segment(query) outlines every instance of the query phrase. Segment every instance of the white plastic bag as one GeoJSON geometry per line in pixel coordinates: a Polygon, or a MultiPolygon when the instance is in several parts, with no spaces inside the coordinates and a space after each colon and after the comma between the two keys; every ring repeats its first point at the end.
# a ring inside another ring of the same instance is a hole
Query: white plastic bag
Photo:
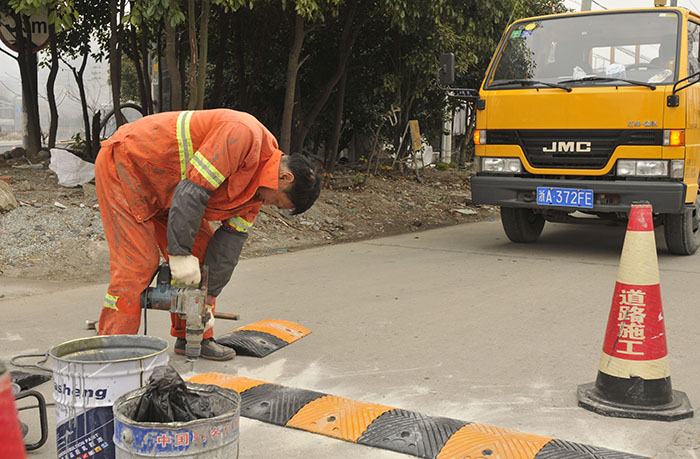
{"type": "Polygon", "coordinates": [[[51,155],[49,169],[56,173],[58,177],[58,184],[67,187],[74,187],[89,182],[95,178],[95,169],[94,164],[84,161],[68,151],[60,149],[50,149],[51,155]]]}

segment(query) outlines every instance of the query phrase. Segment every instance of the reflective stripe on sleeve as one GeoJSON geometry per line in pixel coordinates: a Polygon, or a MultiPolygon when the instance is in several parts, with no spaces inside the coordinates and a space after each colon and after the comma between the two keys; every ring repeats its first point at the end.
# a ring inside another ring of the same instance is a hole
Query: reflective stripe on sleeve
{"type": "Polygon", "coordinates": [[[118,296],[114,296],[107,293],[103,305],[104,308],[114,309],[114,310],[118,311],[118,309],[116,305],[117,299],[118,301],[118,296]]]}
{"type": "Polygon", "coordinates": [[[186,169],[190,159],[193,150],[192,141],[190,133],[190,121],[194,111],[183,111],[178,115],[177,124],[177,136],[181,170],[181,179],[184,179],[186,175],[186,169]]]}
{"type": "Polygon", "coordinates": [[[218,188],[225,179],[225,178],[198,150],[190,162],[201,175],[211,184],[214,189],[218,188]]]}
{"type": "Polygon", "coordinates": [[[247,233],[249,228],[252,227],[253,223],[247,221],[241,217],[237,216],[229,219],[225,222],[229,225],[234,229],[239,232],[247,233]]]}

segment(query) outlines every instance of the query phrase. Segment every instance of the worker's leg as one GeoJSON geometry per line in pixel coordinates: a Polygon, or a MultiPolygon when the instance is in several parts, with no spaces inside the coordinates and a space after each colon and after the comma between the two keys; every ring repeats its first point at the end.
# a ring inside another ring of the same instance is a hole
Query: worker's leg
{"type": "Polygon", "coordinates": [[[141,314],[141,294],[149,284],[158,266],[159,254],[153,225],[151,221],[140,223],[131,215],[126,206],[126,197],[118,180],[113,160],[112,149],[108,147],[101,150],[96,163],[96,190],[106,237],[110,251],[110,282],[99,320],[99,335],[130,334],[138,333],[141,314]]]}

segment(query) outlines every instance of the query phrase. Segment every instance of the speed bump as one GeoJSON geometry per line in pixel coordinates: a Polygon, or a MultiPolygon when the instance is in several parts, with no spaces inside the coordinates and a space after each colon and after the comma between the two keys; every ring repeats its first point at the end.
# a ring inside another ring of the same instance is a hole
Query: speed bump
{"type": "Polygon", "coordinates": [[[262,320],[237,329],[223,335],[215,339],[217,343],[234,349],[238,355],[258,357],[264,357],[273,352],[294,342],[311,333],[311,331],[296,323],[282,320],[262,320]]]}
{"type": "Polygon", "coordinates": [[[241,393],[242,401],[241,416],[247,417],[282,426],[295,428],[359,444],[390,450],[423,458],[456,459],[490,458],[527,459],[649,459],[642,456],[486,425],[449,418],[429,416],[415,412],[331,395],[309,390],[292,388],[266,382],[212,372],[193,377],[188,381],[203,384],[211,384],[234,389],[241,393]]]}

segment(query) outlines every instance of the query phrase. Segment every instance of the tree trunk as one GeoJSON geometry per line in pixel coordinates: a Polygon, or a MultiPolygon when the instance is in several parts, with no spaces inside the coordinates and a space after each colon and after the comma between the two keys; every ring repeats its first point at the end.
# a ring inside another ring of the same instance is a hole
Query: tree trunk
{"type": "Polygon", "coordinates": [[[188,87],[188,73],[186,56],[188,55],[189,39],[183,33],[182,36],[178,36],[178,40],[177,44],[178,48],[178,56],[179,74],[181,78],[180,84],[181,92],[181,96],[183,107],[184,108],[186,104],[186,91],[188,87]]]}
{"type": "Polygon", "coordinates": [[[208,36],[210,9],[210,0],[202,0],[200,23],[199,48],[199,61],[197,67],[197,88],[196,109],[203,109],[204,102],[205,88],[207,73],[208,45],[208,36]]]}
{"type": "Polygon", "coordinates": [[[180,67],[178,61],[178,55],[177,51],[178,47],[177,31],[165,20],[166,46],[165,54],[170,82],[170,106],[171,110],[178,111],[183,109],[182,90],[180,67]]]}
{"type": "Polygon", "coordinates": [[[219,20],[218,25],[218,33],[220,42],[217,47],[214,59],[215,68],[214,73],[214,80],[210,102],[208,105],[209,108],[221,107],[224,95],[223,92],[224,83],[223,72],[226,62],[227,50],[229,41],[230,29],[230,22],[227,16],[218,15],[219,20]]]}
{"type": "Polygon", "coordinates": [[[336,164],[343,122],[344,100],[348,73],[346,69],[341,79],[338,86],[335,119],[331,137],[329,141],[326,153],[326,169],[329,173],[333,173],[336,164]]]}
{"type": "Polygon", "coordinates": [[[163,100],[163,69],[161,59],[162,51],[162,24],[161,27],[158,31],[157,36],[157,54],[158,76],[158,105],[156,106],[154,101],[154,112],[162,112],[164,107],[163,100]]]}
{"type": "Polygon", "coordinates": [[[190,90],[188,109],[192,110],[196,109],[197,99],[197,80],[198,56],[196,29],[196,19],[195,0],[188,0],[188,32],[190,51],[190,66],[188,74],[188,83],[190,90]]]}
{"type": "Polygon", "coordinates": [[[122,32],[121,19],[123,15],[124,5],[124,0],[110,0],[109,4],[110,10],[110,27],[109,50],[110,72],[112,99],[115,119],[118,127],[125,124],[125,119],[120,109],[121,71],[121,38],[122,32]]]}
{"type": "Polygon", "coordinates": [[[151,88],[151,68],[150,55],[148,47],[149,36],[148,32],[148,28],[142,27],[141,32],[140,42],[142,61],[142,71],[144,79],[145,93],[145,101],[142,102],[145,114],[154,114],[153,104],[153,100],[151,88]]]}
{"type": "Polygon", "coordinates": [[[136,30],[133,26],[130,31],[132,53],[130,57],[135,68],[139,87],[140,104],[147,114],[148,108],[145,79],[141,65],[141,59],[138,44],[138,40],[136,30]]]}
{"type": "Polygon", "coordinates": [[[245,48],[243,45],[244,36],[243,35],[243,13],[245,10],[241,8],[235,15],[235,41],[237,61],[238,83],[239,107],[243,110],[248,109],[249,98],[248,97],[248,85],[245,66],[246,62],[245,57],[245,48]]]}
{"type": "Polygon", "coordinates": [[[99,110],[97,110],[93,113],[92,122],[92,144],[93,158],[93,162],[96,161],[101,146],[100,135],[101,114],[99,110]]]}
{"type": "MultiPolygon", "coordinates": [[[[85,137],[86,159],[94,161],[96,155],[93,151],[92,136],[92,132],[90,126],[90,119],[88,111],[87,100],[84,81],[84,71],[86,67],[89,51],[85,51],[82,57],[83,59],[79,69],[69,66],[71,69],[78,87],[80,99],[85,132],[85,137]]],[[[117,113],[115,109],[115,114],[117,113]]]]}
{"type": "Polygon", "coordinates": [[[354,30],[352,30],[353,22],[356,9],[356,3],[353,3],[347,14],[339,47],[337,68],[322,90],[318,99],[309,114],[304,118],[301,129],[296,141],[296,151],[302,151],[306,137],[318,116],[326,104],[334,89],[345,73],[346,66],[356,39],[361,27],[361,24],[354,30]]]}
{"type": "Polygon", "coordinates": [[[286,153],[290,153],[291,139],[291,132],[296,90],[297,77],[300,65],[299,61],[305,35],[304,24],[304,18],[296,13],[292,45],[289,53],[286,77],[286,83],[282,122],[280,130],[280,149],[286,153]]]}
{"type": "Polygon", "coordinates": [[[21,24],[22,26],[17,26],[15,33],[18,54],[17,58],[20,69],[24,121],[25,125],[25,133],[24,148],[30,153],[37,153],[41,147],[41,130],[38,106],[37,63],[36,54],[32,52],[31,31],[29,23],[29,17],[15,14],[15,24],[21,24]]]}
{"type": "Polygon", "coordinates": [[[59,64],[57,43],[54,25],[49,25],[48,29],[49,33],[50,51],[50,70],[46,85],[47,91],[47,95],[50,113],[50,123],[48,143],[48,148],[55,148],[57,134],[59,115],[56,102],[55,93],[55,82],[59,69],[59,64]]]}

